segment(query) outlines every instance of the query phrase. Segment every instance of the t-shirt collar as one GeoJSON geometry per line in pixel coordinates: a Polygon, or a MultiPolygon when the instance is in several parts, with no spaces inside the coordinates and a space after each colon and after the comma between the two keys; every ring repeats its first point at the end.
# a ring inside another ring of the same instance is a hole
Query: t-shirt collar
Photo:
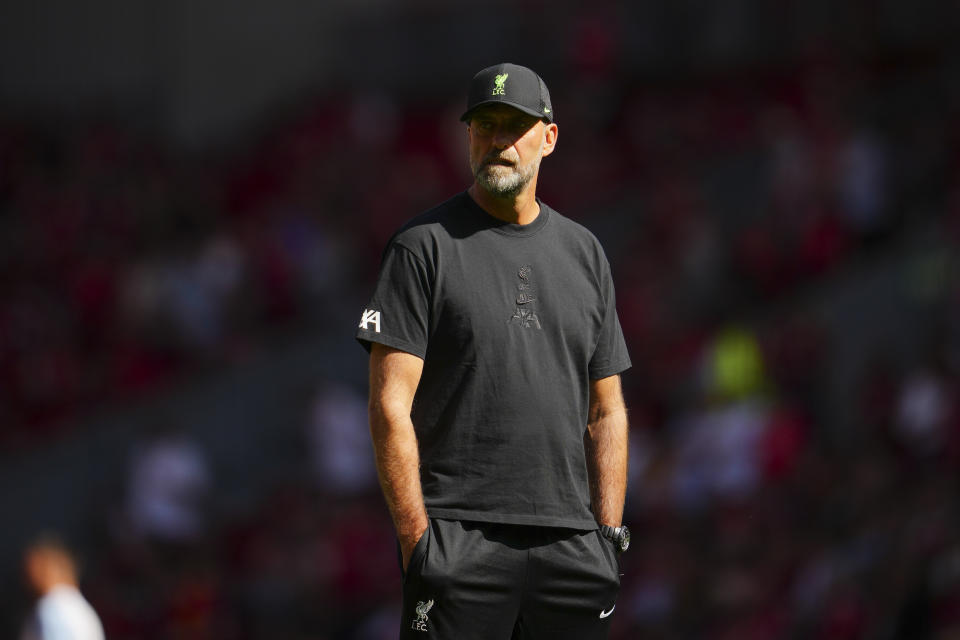
{"type": "Polygon", "coordinates": [[[498,219],[488,213],[473,200],[465,190],[461,195],[465,206],[484,228],[488,228],[504,235],[520,237],[532,236],[541,230],[548,223],[550,216],[550,209],[537,196],[536,200],[540,208],[540,212],[534,220],[527,224],[510,223],[498,219]]]}

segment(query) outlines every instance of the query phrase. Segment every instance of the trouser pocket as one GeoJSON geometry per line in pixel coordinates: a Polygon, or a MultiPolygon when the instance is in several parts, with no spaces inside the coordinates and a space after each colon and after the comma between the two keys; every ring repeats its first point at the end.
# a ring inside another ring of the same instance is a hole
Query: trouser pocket
{"type": "Polygon", "coordinates": [[[616,583],[619,584],[621,575],[620,554],[615,543],[603,536],[599,529],[594,532],[602,553],[606,559],[616,583]]]}
{"type": "Polygon", "coordinates": [[[443,612],[438,613],[434,606],[442,595],[442,579],[438,580],[437,572],[443,569],[442,550],[445,538],[441,532],[440,521],[431,519],[428,527],[415,546],[402,582],[401,639],[415,638],[419,640],[426,637],[453,638],[440,632],[438,615],[442,616],[443,612]]]}
{"type": "Polygon", "coordinates": [[[397,544],[398,554],[398,563],[401,570],[402,582],[405,586],[410,578],[411,574],[419,575],[422,569],[427,553],[432,528],[428,521],[428,525],[413,549],[407,568],[404,571],[402,553],[399,540],[397,544]]]}

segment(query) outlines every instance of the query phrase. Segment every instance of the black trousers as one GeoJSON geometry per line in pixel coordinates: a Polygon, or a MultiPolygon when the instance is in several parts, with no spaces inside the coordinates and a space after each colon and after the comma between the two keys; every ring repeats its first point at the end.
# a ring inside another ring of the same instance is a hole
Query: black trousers
{"type": "Polygon", "coordinates": [[[400,640],[593,640],[606,639],[620,585],[619,558],[613,544],[596,532],[556,528],[433,519],[413,551],[403,582],[403,599],[400,640]]]}

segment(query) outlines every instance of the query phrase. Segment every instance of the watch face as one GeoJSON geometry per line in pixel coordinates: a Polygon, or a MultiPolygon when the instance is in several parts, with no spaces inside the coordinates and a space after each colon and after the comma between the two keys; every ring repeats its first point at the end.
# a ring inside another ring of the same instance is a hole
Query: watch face
{"type": "Polygon", "coordinates": [[[619,543],[620,551],[622,552],[626,551],[629,547],[630,543],[630,532],[626,525],[620,528],[619,543]]]}

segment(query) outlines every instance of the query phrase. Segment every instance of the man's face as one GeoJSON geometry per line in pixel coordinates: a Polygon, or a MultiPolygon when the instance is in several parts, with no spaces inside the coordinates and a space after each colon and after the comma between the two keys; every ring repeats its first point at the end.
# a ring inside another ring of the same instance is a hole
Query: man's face
{"type": "Polygon", "coordinates": [[[515,197],[537,176],[541,160],[552,151],[556,136],[556,125],[547,125],[541,120],[506,105],[489,105],[477,109],[471,116],[468,128],[471,169],[478,184],[492,195],[499,197],[515,197]]]}
{"type": "Polygon", "coordinates": [[[25,580],[28,587],[35,595],[44,595],[49,589],[53,581],[52,573],[53,575],[52,564],[49,555],[40,550],[30,550],[25,556],[23,564],[25,580]]]}

